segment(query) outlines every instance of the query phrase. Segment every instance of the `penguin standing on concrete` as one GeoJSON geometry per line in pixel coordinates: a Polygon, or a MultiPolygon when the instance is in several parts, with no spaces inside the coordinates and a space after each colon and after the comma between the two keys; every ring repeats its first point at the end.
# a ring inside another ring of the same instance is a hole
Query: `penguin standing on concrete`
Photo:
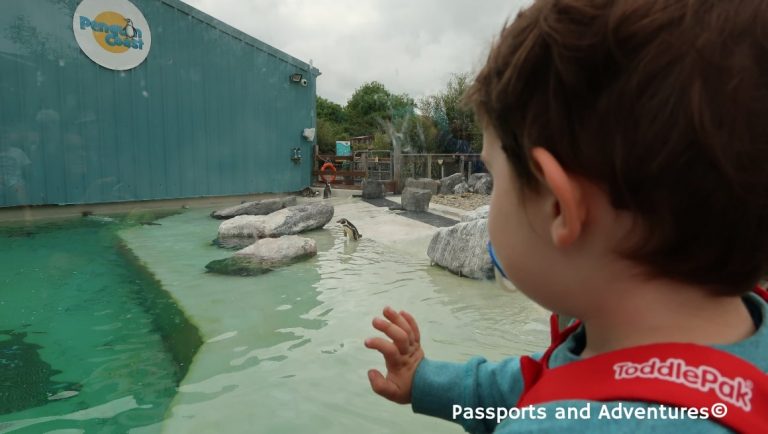
{"type": "Polygon", "coordinates": [[[326,199],[331,197],[332,193],[330,185],[328,182],[325,182],[325,186],[323,194],[323,198],[326,199]]]}
{"type": "Polygon", "coordinates": [[[343,228],[345,234],[347,238],[354,241],[358,241],[362,236],[354,225],[346,219],[343,218],[337,221],[343,228]]]}

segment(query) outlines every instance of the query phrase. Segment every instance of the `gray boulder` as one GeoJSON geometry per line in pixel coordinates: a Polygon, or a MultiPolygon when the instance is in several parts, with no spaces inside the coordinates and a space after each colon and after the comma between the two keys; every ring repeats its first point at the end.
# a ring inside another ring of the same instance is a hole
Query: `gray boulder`
{"type": "Polygon", "coordinates": [[[453,193],[458,195],[467,193],[469,190],[467,183],[463,182],[454,187],[453,192],[453,193]]]}
{"type": "Polygon", "coordinates": [[[248,202],[222,210],[212,212],[211,217],[218,219],[229,219],[241,215],[266,215],[281,209],[292,206],[297,204],[295,196],[281,198],[267,199],[258,201],[248,202]]]}
{"type": "Polygon", "coordinates": [[[333,206],[326,202],[313,202],[306,204],[298,205],[279,210],[265,216],[259,216],[241,215],[225,221],[219,226],[218,235],[220,240],[228,238],[251,238],[255,239],[288,235],[292,235],[311,230],[321,228],[332,219],[334,212],[333,206]]]}
{"type": "Polygon", "coordinates": [[[486,219],[478,219],[466,222],[459,223],[451,227],[438,229],[430,242],[427,253],[432,262],[443,267],[457,275],[478,279],[491,279],[495,276],[492,263],[486,247],[489,240],[486,219]]]}
{"type": "Polygon", "coordinates": [[[427,189],[431,191],[433,195],[438,193],[440,189],[440,181],[435,180],[428,178],[420,178],[416,179],[412,178],[406,178],[405,188],[427,189]]]}
{"type": "Polygon", "coordinates": [[[402,208],[407,211],[424,212],[428,210],[430,201],[433,193],[429,190],[408,187],[403,190],[401,197],[402,208]]]}
{"type": "Polygon", "coordinates": [[[208,272],[218,274],[240,276],[255,276],[269,272],[271,269],[267,267],[263,267],[253,261],[247,257],[242,257],[232,256],[234,257],[211,261],[205,267],[208,272]]]}
{"type": "Polygon", "coordinates": [[[251,237],[226,237],[224,238],[217,238],[212,241],[212,244],[218,247],[230,250],[239,250],[249,246],[254,243],[255,239],[251,237]]]}
{"type": "Polygon", "coordinates": [[[461,222],[467,222],[480,219],[487,219],[489,214],[490,206],[488,205],[484,205],[479,207],[474,210],[467,213],[461,218],[461,222]]]}
{"type": "Polygon", "coordinates": [[[208,271],[220,274],[235,275],[259,275],[278,267],[288,265],[317,255],[317,248],[314,240],[293,235],[276,238],[265,238],[257,241],[251,245],[235,253],[233,257],[220,260],[213,261],[205,266],[208,271]]]}
{"type": "Polygon", "coordinates": [[[468,178],[467,183],[469,187],[474,192],[474,188],[478,181],[479,180],[488,174],[480,172],[479,172],[471,174],[468,178]]]}
{"type": "Polygon", "coordinates": [[[440,194],[454,194],[454,188],[458,185],[464,181],[463,175],[460,173],[456,173],[440,180],[440,194]]]}
{"type": "Polygon", "coordinates": [[[310,257],[317,254],[316,242],[312,239],[293,235],[288,235],[278,238],[267,238],[261,239],[249,246],[236,252],[234,256],[242,256],[249,257],[258,262],[268,265],[280,264],[310,257]]]}
{"type": "Polygon", "coordinates": [[[471,175],[468,184],[471,192],[487,195],[491,194],[492,189],[493,185],[493,181],[491,175],[487,173],[477,173],[471,175]]]}
{"type": "Polygon", "coordinates": [[[384,183],[378,180],[372,180],[366,179],[363,181],[362,198],[365,199],[376,199],[384,197],[384,183]]]}

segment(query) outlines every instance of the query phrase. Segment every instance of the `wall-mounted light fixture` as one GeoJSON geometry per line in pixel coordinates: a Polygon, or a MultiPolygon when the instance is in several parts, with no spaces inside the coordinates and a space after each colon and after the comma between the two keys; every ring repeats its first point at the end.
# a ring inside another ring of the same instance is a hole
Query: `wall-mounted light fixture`
{"type": "Polygon", "coordinates": [[[309,84],[308,83],[307,79],[303,78],[303,74],[299,73],[294,73],[289,76],[289,78],[291,82],[301,84],[302,86],[306,86],[309,84]]]}

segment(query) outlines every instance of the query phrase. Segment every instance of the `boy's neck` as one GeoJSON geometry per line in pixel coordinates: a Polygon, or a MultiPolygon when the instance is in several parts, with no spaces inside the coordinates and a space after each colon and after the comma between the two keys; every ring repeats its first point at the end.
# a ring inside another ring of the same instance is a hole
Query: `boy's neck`
{"type": "Polygon", "coordinates": [[[598,314],[589,315],[583,318],[586,334],[586,345],[581,357],[586,357],[623,348],[646,344],[666,342],[684,342],[704,345],[731,344],[751,336],[755,331],[755,324],[741,296],[715,296],[705,292],[700,288],[672,283],[644,287],[613,289],[612,294],[621,294],[619,299],[615,300],[598,314]]]}

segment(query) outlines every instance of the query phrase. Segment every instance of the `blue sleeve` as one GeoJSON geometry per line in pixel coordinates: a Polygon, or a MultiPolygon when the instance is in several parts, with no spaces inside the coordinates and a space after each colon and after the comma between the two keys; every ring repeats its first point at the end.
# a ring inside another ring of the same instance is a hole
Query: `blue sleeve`
{"type": "Polygon", "coordinates": [[[504,407],[508,409],[515,406],[523,390],[523,381],[518,357],[512,358],[496,363],[487,362],[484,358],[476,357],[465,364],[442,362],[423,359],[415,372],[412,390],[412,407],[414,412],[441,418],[461,424],[469,433],[491,433],[496,427],[497,423],[496,419],[464,418],[467,409],[504,407]]]}

